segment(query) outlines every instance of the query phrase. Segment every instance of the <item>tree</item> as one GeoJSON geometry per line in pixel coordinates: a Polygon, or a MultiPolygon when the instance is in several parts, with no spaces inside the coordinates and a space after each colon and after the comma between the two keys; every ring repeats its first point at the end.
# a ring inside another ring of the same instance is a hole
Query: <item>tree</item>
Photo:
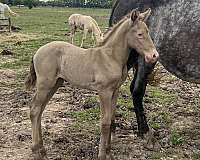
{"type": "Polygon", "coordinates": [[[19,5],[23,4],[23,0],[15,0],[14,3],[14,5],[19,5]]]}
{"type": "Polygon", "coordinates": [[[8,0],[0,0],[0,2],[4,4],[8,4],[8,0]]]}
{"type": "Polygon", "coordinates": [[[37,6],[39,4],[39,0],[24,0],[24,5],[28,6],[29,9],[33,9],[32,8],[37,6]]]}

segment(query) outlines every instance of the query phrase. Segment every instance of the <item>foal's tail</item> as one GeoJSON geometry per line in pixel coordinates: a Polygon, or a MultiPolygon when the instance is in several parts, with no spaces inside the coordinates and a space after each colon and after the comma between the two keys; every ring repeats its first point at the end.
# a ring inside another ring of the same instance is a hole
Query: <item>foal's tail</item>
{"type": "Polygon", "coordinates": [[[37,76],[36,78],[36,74],[34,66],[33,59],[32,59],[30,67],[30,71],[27,77],[26,76],[25,85],[26,89],[29,90],[35,87],[37,76]]]}

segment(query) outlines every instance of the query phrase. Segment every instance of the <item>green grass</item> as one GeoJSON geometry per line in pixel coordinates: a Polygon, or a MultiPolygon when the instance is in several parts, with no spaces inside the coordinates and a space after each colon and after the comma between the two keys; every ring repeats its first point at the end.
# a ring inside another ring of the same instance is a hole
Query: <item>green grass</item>
{"type": "MultiPolygon", "coordinates": [[[[20,69],[26,67],[30,64],[31,57],[34,55],[38,48],[47,43],[53,41],[58,40],[65,41],[69,42],[69,37],[65,36],[65,33],[69,32],[68,24],[63,23],[68,21],[69,16],[74,13],[80,13],[93,16],[97,21],[101,29],[103,30],[107,27],[110,10],[106,9],[84,9],[64,8],[60,8],[54,7],[56,8],[34,8],[30,10],[26,8],[11,8],[21,16],[12,17],[12,21],[13,25],[18,26],[22,29],[20,32],[21,34],[25,34],[30,36],[30,39],[26,41],[22,41],[20,45],[16,45],[16,42],[4,42],[0,44],[0,52],[5,49],[11,50],[15,55],[11,58],[15,58],[13,62],[7,61],[0,64],[0,69],[8,68],[11,69],[20,69]],[[35,39],[31,38],[33,35],[35,39]]],[[[82,35],[79,31],[75,37],[75,43],[80,46],[82,35]]],[[[89,47],[92,42],[91,38],[86,39],[85,47],[89,47]]],[[[89,33],[87,37],[90,37],[89,33]]]]}
{"type": "Polygon", "coordinates": [[[148,158],[151,160],[159,160],[164,156],[163,153],[157,152],[153,152],[151,156],[148,158]]]}
{"type": "Polygon", "coordinates": [[[161,89],[157,87],[154,87],[150,86],[146,89],[148,89],[149,95],[150,96],[146,97],[146,99],[154,103],[157,103],[161,105],[168,105],[174,103],[176,103],[178,96],[176,94],[172,93],[170,93],[161,89]]]}
{"type": "Polygon", "coordinates": [[[192,156],[192,160],[200,160],[200,151],[195,151],[197,152],[193,152],[192,156]]]}
{"type": "Polygon", "coordinates": [[[70,125],[70,127],[76,130],[83,129],[87,130],[87,131],[92,133],[99,134],[100,132],[100,128],[98,127],[100,122],[99,120],[100,118],[100,110],[99,106],[96,106],[96,107],[88,109],[82,111],[78,111],[74,112],[66,113],[66,117],[68,117],[74,119],[74,123],[70,125]]]}
{"type": "Polygon", "coordinates": [[[170,126],[172,122],[172,118],[169,112],[161,111],[157,111],[159,112],[155,112],[151,114],[151,117],[149,123],[152,128],[157,129],[166,128],[170,127],[170,126]]]}
{"type": "Polygon", "coordinates": [[[192,102],[192,104],[191,104],[193,109],[197,111],[198,112],[200,112],[200,100],[195,100],[197,101],[192,102]]]}
{"type": "Polygon", "coordinates": [[[71,112],[65,115],[68,117],[75,118],[76,120],[76,122],[84,123],[87,122],[85,123],[89,122],[93,123],[95,121],[99,120],[100,113],[99,108],[99,107],[97,108],[93,108],[82,111],[75,112],[71,112]]]}
{"type": "Polygon", "coordinates": [[[182,133],[180,133],[175,130],[173,130],[171,134],[171,140],[170,138],[172,145],[177,146],[183,144],[185,140],[184,141],[184,137],[180,134],[182,133]]]}

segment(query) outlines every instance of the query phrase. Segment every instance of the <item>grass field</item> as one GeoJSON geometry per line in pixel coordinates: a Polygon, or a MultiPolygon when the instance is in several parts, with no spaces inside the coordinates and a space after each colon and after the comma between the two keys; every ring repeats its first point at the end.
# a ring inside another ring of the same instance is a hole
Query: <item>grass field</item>
{"type": "MultiPolygon", "coordinates": [[[[0,55],[0,124],[0,160],[24,160],[31,159],[31,153],[30,149],[31,143],[31,129],[29,117],[29,105],[34,92],[32,91],[25,91],[23,85],[25,76],[27,75],[30,62],[33,55],[39,47],[49,42],[56,40],[69,41],[69,37],[64,35],[68,32],[68,27],[65,23],[71,13],[80,13],[90,15],[96,19],[101,29],[105,31],[108,25],[110,10],[100,9],[82,9],[60,8],[35,8],[30,10],[25,8],[11,8],[21,16],[12,18],[13,24],[23,29],[20,32],[11,34],[7,33],[0,34],[0,51],[7,50],[11,51],[14,55],[0,55]]],[[[118,125],[116,138],[112,143],[112,151],[116,160],[191,160],[200,160],[200,86],[181,81],[169,73],[160,65],[156,66],[164,75],[160,83],[155,86],[148,85],[144,103],[149,125],[156,131],[156,136],[163,149],[157,152],[145,149],[142,140],[136,136],[137,127],[135,115],[132,111],[132,102],[129,90],[130,80],[127,80],[121,89],[118,101],[117,120],[118,125]]],[[[49,158],[53,160],[92,160],[97,158],[99,138],[99,102],[96,93],[80,89],[74,88],[67,83],[54,95],[44,112],[42,123],[44,142],[47,152],[49,158]]],[[[81,33],[79,32],[76,37],[76,44],[80,45],[81,33]]],[[[90,37],[86,42],[85,47],[90,47],[92,43],[90,37]]]]}
{"type": "MultiPolygon", "coordinates": [[[[14,58],[16,58],[14,61],[1,64],[0,67],[5,68],[3,67],[10,68],[20,68],[25,65],[27,65],[30,59],[37,49],[41,46],[49,42],[57,40],[69,41],[69,37],[65,36],[65,33],[68,32],[68,26],[63,22],[67,22],[69,16],[73,13],[83,13],[87,15],[91,15],[98,20],[99,25],[103,28],[107,27],[108,21],[109,10],[100,10],[99,8],[97,12],[95,9],[83,9],[55,8],[37,8],[32,10],[26,9],[16,9],[16,11],[20,16],[13,18],[13,24],[18,26],[22,28],[21,33],[29,35],[28,40],[23,41],[23,37],[22,38],[23,42],[19,45],[16,45],[16,41],[10,44],[10,41],[1,43],[0,47],[7,46],[6,48],[16,53],[14,58]]],[[[76,44],[79,45],[81,39],[80,33],[77,33],[76,44]]],[[[91,38],[87,41],[89,45],[91,42],[91,38]]]]}

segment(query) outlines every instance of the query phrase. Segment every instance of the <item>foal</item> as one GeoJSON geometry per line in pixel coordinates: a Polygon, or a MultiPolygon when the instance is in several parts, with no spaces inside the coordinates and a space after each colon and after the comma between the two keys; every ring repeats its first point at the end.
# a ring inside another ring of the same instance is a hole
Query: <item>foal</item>
{"type": "Polygon", "coordinates": [[[98,44],[102,39],[103,34],[102,33],[96,21],[90,16],[83,15],[79,14],[73,14],[69,17],[68,22],[71,29],[71,35],[70,33],[71,39],[72,45],[73,43],[74,36],[77,29],[78,28],[82,30],[83,30],[83,35],[81,45],[80,47],[83,47],[84,40],[86,39],[87,35],[88,32],[92,34],[92,39],[95,45],[95,40],[94,35],[95,35],[97,43],[98,44]]]}
{"type": "Polygon", "coordinates": [[[26,87],[29,88],[36,86],[37,89],[31,105],[30,115],[32,126],[32,150],[36,159],[40,160],[47,158],[45,150],[43,146],[41,126],[41,117],[46,105],[52,96],[63,83],[64,79],[76,86],[97,91],[99,95],[101,106],[101,133],[98,158],[101,160],[108,160],[112,159],[111,152],[111,122],[114,118],[115,109],[119,87],[125,80],[127,76],[127,61],[131,48],[133,48],[144,57],[147,62],[154,63],[158,58],[158,53],[149,35],[148,28],[144,22],[150,14],[151,10],[150,9],[145,12],[140,14],[138,11],[132,11],[129,17],[125,17],[110,30],[106,33],[105,38],[101,44],[97,48],[83,49],[75,46],[69,43],[57,41],[49,43],[41,47],[34,56],[30,69],[30,73],[27,78],[26,83],[26,87]]]}

